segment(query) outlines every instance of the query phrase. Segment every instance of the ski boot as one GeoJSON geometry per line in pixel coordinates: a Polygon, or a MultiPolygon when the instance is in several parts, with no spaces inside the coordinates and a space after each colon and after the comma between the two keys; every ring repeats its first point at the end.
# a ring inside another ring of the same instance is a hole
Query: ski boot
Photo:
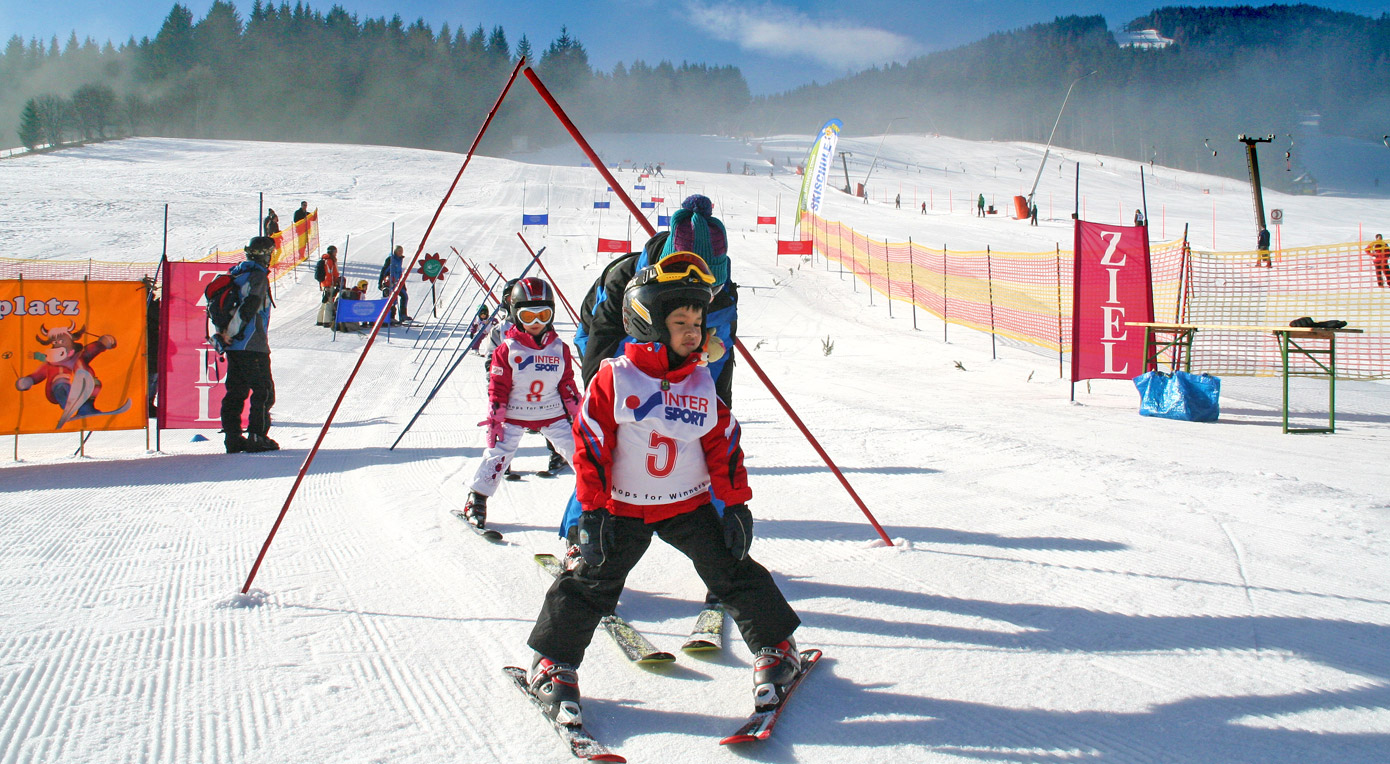
{"type": "Polygon", "coordinates": [[[550,453],[549,462],[546,471],[552,474],[556,474],[566,467],[567,463],[562,456],[557,453],[550,453]]]}
{"type": "Polygon", "coordinates": [[[513,482],[520,481],[522,477],[519,473],[513,472],[509,465],[505,470],[503,477],[505,480],[513,482]]]}
{"type": "Polygon", "coordinates": [[[556,723],[571,726],[582,726],[583,722],[576,667],[568,664],[557,663],[536,653],[528,678],[529,691],[542,704],[545,715],[556,723]]]}
{"type": "Polygon", "coordinates": [[[800,670],[800,659],[793,637],[789,638],[775,646],[762,648],[754,661],[755,681],[755,710],[760,712],[777,706],[785,696],[785,688],[794,681],[800,670]]]}
{"type": "Polygon", "coordinates": [[[246,452],[249,450],[249,444],[247,439],[239,432],[231,432],[225,432],[224,442],[226,453],[230,454],[246,452]]]}
{"type": "Polygon", "coordinates": [[[484,528],[486,520],[486,505],[488,497],[473,490],[470,494],[464,509],[464,515],[467,520],[479,528],[484,528]]]}
{"type": "Polygon", "coordinates": [[[271,451],[276,451],[280,449],[279,444],[265,435],[252,433],[246,439],[246,445],[244,450],[249,453],[255,453],[271,451]]]}

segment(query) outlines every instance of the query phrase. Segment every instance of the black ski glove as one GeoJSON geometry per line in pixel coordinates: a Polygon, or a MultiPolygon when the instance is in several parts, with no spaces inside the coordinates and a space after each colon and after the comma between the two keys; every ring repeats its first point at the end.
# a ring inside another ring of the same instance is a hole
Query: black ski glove
{"type": "Polygon", "coordinates": [[[735,560],[745,560],[751,546],[752,540],[753,518],[746,504],[739,504],[726,506],[723,515],[724,536],[725,542],[735,560]]]}
{"type": "Polygon", "coordinates": [[[592,510],[587,510],[582,512],[578,521],[578,545],[582,558],[589,566],[599,567],[605,562],[607,554],[612,551],[615,543],[615,530],[614,519],[606,508],[599,508],[592,510]]]}

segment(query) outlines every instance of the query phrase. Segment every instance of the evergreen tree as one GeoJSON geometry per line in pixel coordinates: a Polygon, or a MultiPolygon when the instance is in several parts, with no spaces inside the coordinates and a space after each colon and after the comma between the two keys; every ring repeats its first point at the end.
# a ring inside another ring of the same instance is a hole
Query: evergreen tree
{"type": "Polygon", "coordinates": [[[22,114],[18,133],[21,143],[30,150],[36,149],[43,141],[43,128],[38,106],[37,99],[31,97],[25,104],[22,114]]]}

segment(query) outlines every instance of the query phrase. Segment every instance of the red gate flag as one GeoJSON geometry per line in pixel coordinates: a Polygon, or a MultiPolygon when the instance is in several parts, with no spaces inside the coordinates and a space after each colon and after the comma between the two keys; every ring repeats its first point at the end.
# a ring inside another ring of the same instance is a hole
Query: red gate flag
{"type": "Polygon", "coordinates": [[[758,216],[756,224],[761,225],[765,224],[772,225],[776,224],[776,216],[758,216]]]}
{"type": "Polygon", "coordinates": [[[664,197],[651,196],[649,199],[651,202],[660,203],[664,203],[664,197]]]}
{"type": "Polygon", "coordinates": [[[810,240],[778,240],[777,255],[810,255],[813,251],[813,242],[810,240]]]}
{"type": "Polygon", "coordinates": [[[0,383],[0,432],[11,434],[120,430],[146,428],[147,362],[145,348],[146,326],[146,288],[139,282],[35,280],[0,280],[0,355],[8,366],[9,382],[0,383]]]}
{"type": "Polygon", "coordinates": [[[205,287],[215,278],[230,268],[226,263],[196,262],[166,262],[164,267],[161,315],[163,345],[160,349],[160,362],[158,422],[161,429],[212,429],[220,426],[220,409],[225,390],[224,385],[228,369],[225,361],[219,362],[206,336],[211,331],[206,315],[205,287]]]}
{"type": "Polygon", "coordinates": [[[1142,373],[1144,332],[1126,326],[1126,322],[1151,322],[1153,314],[1147,227],[1138,226],[1111,226],[1077,220],[1075,232],[1075,249],[1072,353],[1072,382],[1095,378],[1130,379],[1142,373]]]}
{"type": "Polygon", "coordinates": [[[598,240],[598,252],[626,253],[631,251],[631,240],[620,240],[606,239],[600,237],[598,240]]]}

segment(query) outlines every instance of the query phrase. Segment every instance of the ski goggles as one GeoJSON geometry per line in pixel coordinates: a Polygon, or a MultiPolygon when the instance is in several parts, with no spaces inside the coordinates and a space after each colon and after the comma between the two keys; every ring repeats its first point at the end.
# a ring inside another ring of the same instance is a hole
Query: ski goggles
{"type": "Polygon", "coordinates": [[[695,253],[687,251],[677,251],[665,256],[654,265],[656,272],[656,281],[661,282],[677,281],[693,276],[706,284],[713,285],[716,279],[705,260],[695,253]]]}
{"type": "Polygon", "coordinates": [[[519,322],[527,325],[541,323],[550,323],[554,314],[553,308],[547,307],[541,308],[518,308],[516,314],[519,322]]]}

